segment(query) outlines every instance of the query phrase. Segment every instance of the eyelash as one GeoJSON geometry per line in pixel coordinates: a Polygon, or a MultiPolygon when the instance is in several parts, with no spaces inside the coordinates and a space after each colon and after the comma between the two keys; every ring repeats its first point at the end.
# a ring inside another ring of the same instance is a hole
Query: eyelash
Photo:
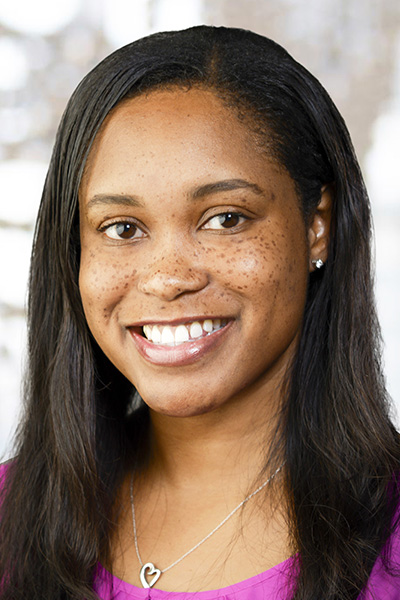
{"type": "Polygon", "coordinates": [[[100,232],[105,234],[109,238],[113,240],[120,241],[130,241],[134,239],[140,239],[145,235],[144,231],[141,229],[137,223],[127,220],[121,220],[107,225],[101,226],[99,229],[100,232]],[[117,228],[119,225],[124,227],[128,226],[133,228],[135,232],[138,231],[142,234],[137,237],[135,238],[133,236],[128,238],[114,237],[106,233],[113,228],[117,228]]]}
{"type": "MultiPolygon", "coordinates": [[[[134,222],[127,220],[122,220],[107,225],[101,226],[98,230],[104,234],[109,238],[118,241],[130,241],[136,239],[140,239],[146,235],[144,231],[134,222]],[[134,228],[135,233],[138,231],[142,234],[136,237],[132,236],[127,238],[113,237],[107,233],[113,228],[117,228],[119,226],[127,227],[126,226],[134,228]]],[[[243,224],[243,222],[249,220],[249,217],[237,211],[224,211],[208,218],[202,226],[203,229],[217,231],[226,231],[235,230],[243,224]],[[242,222],[236,223],[231,227],[226,228],[222,227],[218,228],[206,227],[213,219],[232,217],[236,218],[240,221],[242,218],[242,222]]]]}
{"type": "Polygon", "coordinates": [[[235,223],[232,227],[224,228],[223,227],[214,229],[215,230],[224,231],[228,231],[231,229],[235,230],[242,225],[244,221],[249,220],[249,217],[237,211],[230,211],[228,210],[209,217],[202,227],[205,229],[213,229],[205,226],[213,220],[222,217],[232,216],[238,219],[243,219],[242,223],[235,223]]]}

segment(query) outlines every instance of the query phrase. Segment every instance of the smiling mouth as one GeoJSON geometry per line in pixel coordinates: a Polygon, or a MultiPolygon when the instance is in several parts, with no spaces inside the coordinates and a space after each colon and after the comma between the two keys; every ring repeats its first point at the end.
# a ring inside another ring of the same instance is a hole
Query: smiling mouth
{"type": "Polygon", "coordinates": [[[210,335],[221,329],[227,325],[228,319],[218,319],[209,319],[193,321],[182,324],[176,326],[159,324],[147,324],[142,327],[142,335],[150,342],[157,345],[170,346],[175,346],[191,342],[210,335]]]}

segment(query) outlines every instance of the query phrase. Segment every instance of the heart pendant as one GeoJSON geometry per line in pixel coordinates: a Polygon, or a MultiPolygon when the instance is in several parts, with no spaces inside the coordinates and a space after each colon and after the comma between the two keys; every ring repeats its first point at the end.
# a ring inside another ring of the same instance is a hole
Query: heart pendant
{"type": "Polygon", "coordinates": [[[161,576],[161,571],[155,567],[153,563],[149,562],[142,566],[140,573],[140,580],[143,588],[152,588],[161,576]],[[147,581],[147,575],[152,576],[154,573],[154,577],[151,580],[147,581]],[[146,576],[146,571],[148,572],[146,576]]]}

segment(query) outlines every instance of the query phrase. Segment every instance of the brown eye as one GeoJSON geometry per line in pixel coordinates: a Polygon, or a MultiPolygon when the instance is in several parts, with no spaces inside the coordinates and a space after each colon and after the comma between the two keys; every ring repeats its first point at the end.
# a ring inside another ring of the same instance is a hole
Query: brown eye
{"type": "Polygon", "coordinates": [[[215,230],[228,229],[232,228],[243,223],[246,218],[245,216],[239,213],[233,212],[226,212],[217,215],[211,218],[207,221],[203,227],[206,229],[211,229],[215,230]]]}
{"type": "Polygon", "coordinates": [[[136,239],[140,238],[144,236],[144,232],[135,224],[130,222],[118,222],[120,223],[115,223],[108,226],[103,229],[107,237],[117,240],[129,240],[136,239]]]}
{"type": "Polygon", "coordinates": [[[222,227],[229,228],[234,226],[238,224],[239,222],[239,215],[235,213],[226,213],[222,215],[219,215],[219,220],[222,227]]]}

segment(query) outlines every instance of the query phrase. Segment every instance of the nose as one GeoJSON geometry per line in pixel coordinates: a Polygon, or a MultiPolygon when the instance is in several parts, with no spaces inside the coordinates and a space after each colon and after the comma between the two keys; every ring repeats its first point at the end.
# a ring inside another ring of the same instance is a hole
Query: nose
{"type": "Polygon", "coordinates": [[[209,279],[207,272],[196,263],[197,261],[193,259],[193,253],[182,247],[178,248],[175,246],[171,249],[159,249],[157,253],[143,269],[143,271],[138,281],[138,288],[142,293],[155,296],[165,301],[171,301],[184,294],[198,292],[207,286],[209,279]]]}

